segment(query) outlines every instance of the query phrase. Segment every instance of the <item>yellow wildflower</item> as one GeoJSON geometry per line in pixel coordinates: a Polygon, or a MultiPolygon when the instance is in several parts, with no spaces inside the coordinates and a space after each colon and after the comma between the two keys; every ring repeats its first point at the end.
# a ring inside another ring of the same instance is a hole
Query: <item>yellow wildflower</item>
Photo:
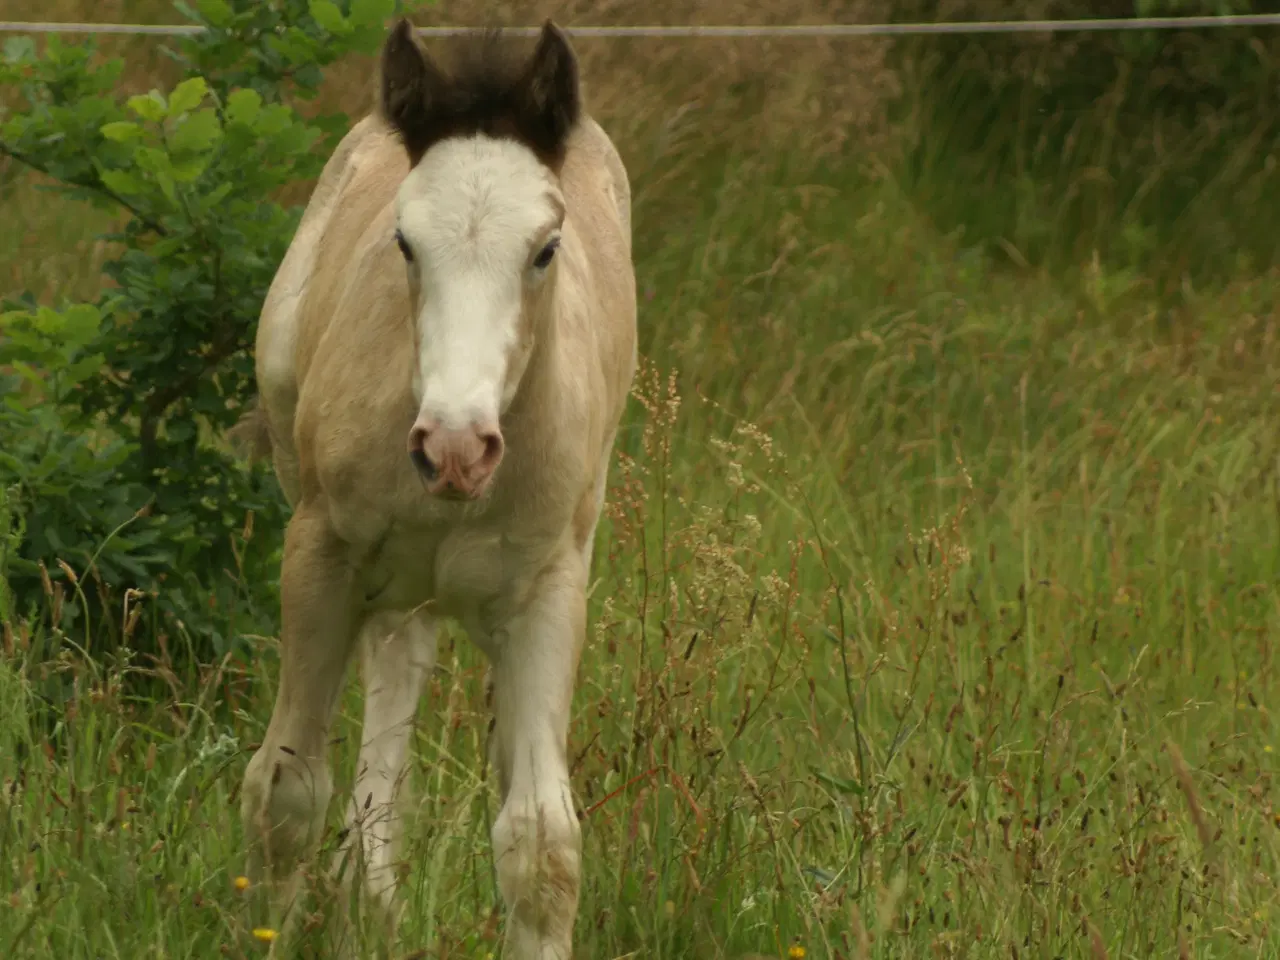
{"type": "Polygon", "coordinates": [[[277,931],[270,928],[255,928],[252,935],[258,940],[265,943],[270,943],[276,939],[277,935],[277,931]]]}
{"type": "Polygon", "coordinates": [[[806,950],[801,944],[793,944],[788,951],[788,960],[803,960],[806,956],[806,950]]]}
{"type": "Polygon", "coordinates": [[[237,876],[233,882],[235,889],[240,892],[244,892],[250,885],[249,879],[245,876],[237,876]]]}

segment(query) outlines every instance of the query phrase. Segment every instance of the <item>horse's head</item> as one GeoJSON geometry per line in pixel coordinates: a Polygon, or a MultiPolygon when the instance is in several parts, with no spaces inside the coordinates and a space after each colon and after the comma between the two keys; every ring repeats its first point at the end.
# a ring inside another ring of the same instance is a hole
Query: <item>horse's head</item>
{"type": "Polygon", "coordinates": [[[414,319],[419,413],[408,437],[409,453],[433,494],[475,499],[487,490],[505,449],[499,420],[518,392],[554,290],[565,207],[557,173],[581,108],[576,58],[564,34],[548,20],[532,55],[518,61],[502,54],[493,35],[484,38],[449,74],[441,71],[416,41],[408,22],[402,20],[389,36],[382,54],[381,111],[401,137],[413,167],[397,193],[395,240],[405,261],[414,319]]]}

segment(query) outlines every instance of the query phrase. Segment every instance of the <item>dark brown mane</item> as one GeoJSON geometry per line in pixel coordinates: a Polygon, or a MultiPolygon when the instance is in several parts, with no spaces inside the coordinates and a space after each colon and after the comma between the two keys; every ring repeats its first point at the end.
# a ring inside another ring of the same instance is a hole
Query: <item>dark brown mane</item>
{"type": "Polygon", "coordinates": [[[531,149],[543,162],[556,168],[563,158],[566,140],[581,114],[577,61],[565,35],[548,20],[532,55],[523,55],[498,28],[455,40],[448,71],[441,70],[419,45],[407,20],[402,20],[393,30],[383,49],[380,110],[400,135],[414,165],[431,146],[447,138],[481,134],[518,141],[531,149]]]}

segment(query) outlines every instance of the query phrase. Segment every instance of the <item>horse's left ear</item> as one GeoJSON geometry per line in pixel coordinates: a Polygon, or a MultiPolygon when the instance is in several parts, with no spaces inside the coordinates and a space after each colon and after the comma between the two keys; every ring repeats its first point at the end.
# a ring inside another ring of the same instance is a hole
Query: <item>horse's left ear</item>
{"type": "Polygon", "coordinates": [[[523,111],[527,134],[533,138],[541,150],[551,154],[559,153],[581,113],[581,99],[577,59],[566,34],[549,18],[544,24],[537,44],[523,78],[523,111]]]}
{"type": "Polygon", "coordinates": [[[383,115],[399,134],[415,164],[434,135],[433,125],[445,85],[443,76],[415,39],[412,26],[407,19],[401,18],[391,31],[382,49],[379,106],[383,115]]]}

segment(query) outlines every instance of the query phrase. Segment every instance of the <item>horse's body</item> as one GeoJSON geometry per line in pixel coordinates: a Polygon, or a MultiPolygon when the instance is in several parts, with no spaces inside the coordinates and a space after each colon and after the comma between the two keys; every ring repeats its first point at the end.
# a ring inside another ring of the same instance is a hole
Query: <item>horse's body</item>
{"type": "Polygon", "coordinates": [[[636,366],[635,283],[631,259],[630,190],[626,172],[607,134],[580,110],[575,59],[564,36],[549,24],[527,64],[495,60],[488,45],[454,77],[438,71],[401,23],[383,48],[381,109],[354,126],[327,164],[263,307],[256,349],[261,421],[282,487],[293,508],[282,565],[281,683],[266,738],[244,773],[243,807],[256,865],[289,896],[300,860],[314,848],[332,789],[324,750],[350,654],[361,645],[367,703],[348,842],[365,856],[369,886],[388,907],[393,903],[396,788],[403,772],[418,698],[434,659],[437,621],[457,619],[490,659],[495,719],[491,755],[504,801],[492,833],[499,884],[508,908],[508,944],[516,958],[569,958],[578,896],[580,837],[568,781],[566,739],[574,677],[585,633],[585,590],[612,447],[636,366]]]}

